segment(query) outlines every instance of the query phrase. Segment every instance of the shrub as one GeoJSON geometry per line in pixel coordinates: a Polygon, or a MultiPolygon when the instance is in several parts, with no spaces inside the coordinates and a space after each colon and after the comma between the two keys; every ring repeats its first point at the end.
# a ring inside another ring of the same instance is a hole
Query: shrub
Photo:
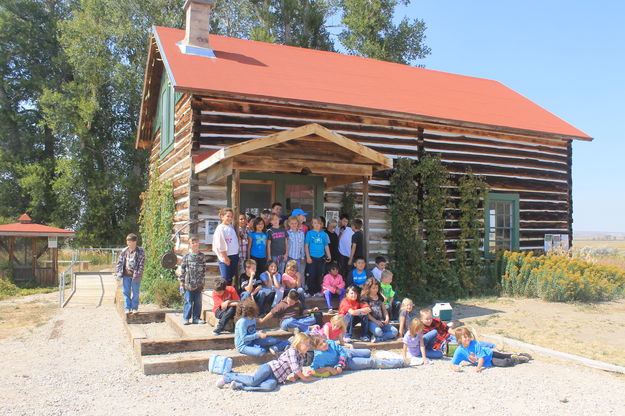
{"type": "Polygon", "coordinates": [[[3,299],[9,297],[15,296],[19,293],[20,289],[15,285],[9,281],[8,280],[0,279],[0,299],[3,299]]]}
{"type": "Polygon", "coordinates": [[[536,297],[549,301],[580,301],[589,302],[609,300],[625,295],[625,271],[613,266],[598,265],[578,259],[560,255],[535,256],[533,252],[504,252],[504,273],[501,279],[502,291],[506,295],[536,297]]]}
{"type": "Polygon", "coordinates": [[[152,296],[155,303],[162,307],[175,307],[181,305],[181,296],[179,290],[179,284],[177,281],[169,279],[159,279],[152,284],[152,296]]]}

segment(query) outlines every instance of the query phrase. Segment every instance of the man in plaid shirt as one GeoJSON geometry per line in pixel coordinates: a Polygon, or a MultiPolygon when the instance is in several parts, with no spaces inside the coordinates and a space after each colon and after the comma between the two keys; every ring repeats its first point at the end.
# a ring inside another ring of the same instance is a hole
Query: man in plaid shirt
{"type": "Polygon", "coordinates": [[[140,286],[144,268],[145,258],[145,253],[143,249],[137,246],[138,237],[134,234],[129,234],[126,238],[127,247],[121,253],[118,259],[116,267],[116,275],[118,280],[122,280],[122,290],[125,302],[125,311],[127,315],[138,311],[140,286]]]}

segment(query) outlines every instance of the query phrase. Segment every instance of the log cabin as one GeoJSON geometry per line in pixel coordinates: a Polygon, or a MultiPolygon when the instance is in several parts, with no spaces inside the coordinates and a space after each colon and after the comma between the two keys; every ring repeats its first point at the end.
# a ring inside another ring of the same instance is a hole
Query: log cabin
{"type": "MultiPolygon", "coordinates": [[[[186,30],[158,27],[151,30],[136,146],[150,151],[150,166],[158,170],[160,179],[173,183],[176,208],[174,229],[190,221],[192,225],[181,233],[183,251],[189,234],[201,236],[204,250],[210,252],[210,242],[203,239],[209,221],[218,220],[218,208],[229,206],[240,212],[258,211],[278,200],[288,213],[298,207],[315,216],[339,210],[344,185],[350,185],[355,191],[364,217],[368,258],[389,252],[389,225],[388,221],[389,173],[396,158],[418,159],[420,154],[438,153],[453,179],[466,174],[468,168],[485,178],[490,187],[486,202],[484,250],[486,256],[495,249],[542,250],[546,233],[572,237],[572,141],[592,141],[591,137],[499,82],[342,54],[219,36],[208,33],[212,0],[186,0],[186,30]]],[[[448,255],[453,255],[459,228],[451,206],[445,228],[448,255]]]]}

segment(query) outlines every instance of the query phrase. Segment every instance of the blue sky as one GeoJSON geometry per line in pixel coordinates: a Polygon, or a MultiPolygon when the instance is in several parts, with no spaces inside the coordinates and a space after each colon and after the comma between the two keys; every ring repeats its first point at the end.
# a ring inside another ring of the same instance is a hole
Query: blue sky
{"type": "Polygon", "coordinates": [[[573,148],[573,178],[574,230],[625,232],[625,2],[616,0],[596,2],[551,0],[510,2],[489,0],[471,1],[462,0],[430,1],[413,1],[409,7],[400,7],[398,17],[422,18],[427,26],[427,44],[432,50],[432,54],[420,62],[430,69],[498,80],[593,137],[593,142],[575,142],[573,148]]]}

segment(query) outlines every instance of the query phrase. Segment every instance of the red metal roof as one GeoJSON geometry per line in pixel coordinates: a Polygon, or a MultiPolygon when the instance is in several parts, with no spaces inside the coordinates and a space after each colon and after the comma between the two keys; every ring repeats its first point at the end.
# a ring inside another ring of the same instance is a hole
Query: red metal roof
{"type": "MultiPolygon", "coordinates": [[[[52,236],[71,237],[75,235],[74,231],[39,224],[18,222],[16,223],[0,225],[0,235],[25,236],[52,236]]],[[[20,220],[31,219],[25,213],[18,219],[20,220]]]]}
{"type": "Polygon", "coordinates": [[[342,54],[211,35],[210,41],[217,59],[182,54],[176,43],[184,38],[184,30],[156,27],[154,31],[167,72],[177,90],[219,92],[311,102],[325,103],[412,114],[446,120],[450,120],[544,132],[590,140],[588,135],[497,81],[448,73],[342,54]]]}

